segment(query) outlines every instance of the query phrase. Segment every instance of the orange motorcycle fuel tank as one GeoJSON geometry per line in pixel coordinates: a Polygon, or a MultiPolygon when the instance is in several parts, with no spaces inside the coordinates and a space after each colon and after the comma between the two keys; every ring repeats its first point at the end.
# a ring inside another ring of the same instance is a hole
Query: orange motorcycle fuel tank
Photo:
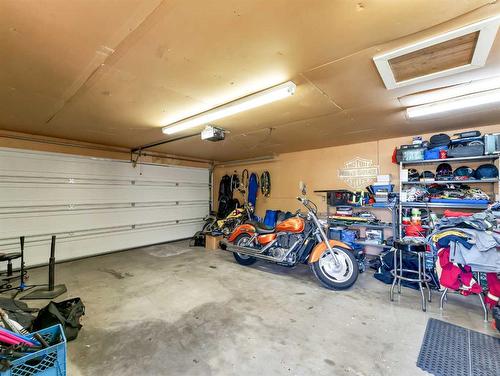
{"type": "Polygon", "coordinates": [[[297,217],[293,217],[288,219],[287,219],[280,223],[276,226],[276,231],[279,232],[286,232],[299,233],[304,231],[305,226],[305,222],[303,218],[297,217]]]}

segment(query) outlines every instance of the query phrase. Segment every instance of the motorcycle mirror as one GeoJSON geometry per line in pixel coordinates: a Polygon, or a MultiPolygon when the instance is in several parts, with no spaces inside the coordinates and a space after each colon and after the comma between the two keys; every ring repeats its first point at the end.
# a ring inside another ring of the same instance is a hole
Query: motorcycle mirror
{"type": "Polygon", "coordinates": [[[307,191],[307,189],[306,185],[303,181],[299,181],[299,189],[302,193],[302,195],[306,195],[307,191]]]}

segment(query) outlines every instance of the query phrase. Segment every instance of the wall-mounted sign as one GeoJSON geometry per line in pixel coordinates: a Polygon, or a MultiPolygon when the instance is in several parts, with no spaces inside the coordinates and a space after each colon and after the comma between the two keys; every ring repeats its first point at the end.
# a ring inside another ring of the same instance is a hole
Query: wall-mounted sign
{"type": "Polygon", "coordinates": [[[379,165],[374,165],[372,160],[365,159],[357,157],[349,161],[344,164],[344,168],[338,169],[338,176],[349,185],[352,189],[358,189],[363,188],[370,184],[377,176],[379,173],[379,165]]]}

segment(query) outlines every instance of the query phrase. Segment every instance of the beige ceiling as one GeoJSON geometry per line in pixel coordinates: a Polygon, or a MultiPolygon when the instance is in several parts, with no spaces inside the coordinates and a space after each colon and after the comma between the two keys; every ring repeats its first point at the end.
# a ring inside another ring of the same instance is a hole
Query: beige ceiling
{"type": "Polygon", "coordinates": [[[398,97],[416,92],[500,74],[500,37],[496,41],[485,68],[394,90],[386,90],[371,59],[376,54],[486,18],[500,13],[500,3],[484,0],[370,0],[362,1],[338,0],[219,0],[215,1],[179,0],[2,0],[0,7],[0,129],[9,130],[131,148],[145,143],[169,139],[161,133],[161,126],[282,82],[292,79],[297,85],[297,93],[291,98],[215,122],[231,132],[225,141],[217,143],[202,142],[198,136],[155,147],[157,151],[216,160],[232,160],[292,151],[471,126],[500,123],[500,110],[483,111],[429,121],[407,121],[398,97]]]}

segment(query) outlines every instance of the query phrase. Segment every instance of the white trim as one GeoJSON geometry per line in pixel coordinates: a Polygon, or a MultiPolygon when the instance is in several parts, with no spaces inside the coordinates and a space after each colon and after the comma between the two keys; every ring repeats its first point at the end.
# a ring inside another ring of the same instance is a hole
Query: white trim
{"type": "Polygon", "coordinates": [[[495,16],[467,26],[441,34],[437,36],[373,57],[373,60],[387,89],[393,89],[409,85],[466,71],[484,66],[496,36],[500,23],[500,15],[495,16]],[[440,43],[472,33],[479,30],[479,34],[471,63],[466,65],[453,68],[403,81],[397,82],[395,78],[389,63],[391,59],[417,51],[440,43]]]}

